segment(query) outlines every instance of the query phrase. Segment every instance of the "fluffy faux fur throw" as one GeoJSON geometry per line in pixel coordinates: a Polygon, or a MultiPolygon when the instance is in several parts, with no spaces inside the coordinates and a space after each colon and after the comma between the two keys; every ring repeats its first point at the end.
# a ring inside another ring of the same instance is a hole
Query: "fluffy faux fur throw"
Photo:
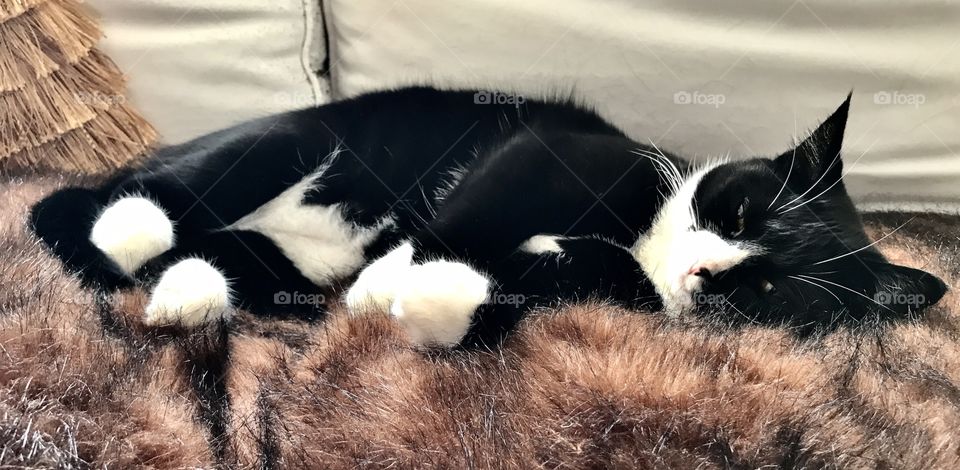
{"type": "MultiPolygon", "coordinates": [[[[960,272],[960,221],[936,216],[919,216],[880,244],[894,261],[931,270],[954,288],[923,320],[882,330],[867,328],[803,340],[780,328],[756,326],[733,330],[694,320],[671,320],[651,312],[632,312],[596,305],[577,305],[531,317],[500,351],[425,353],[412,348],[400,329],[384,316],[350,318],[336,307],[328,319],[312,322],[239,316],[233,323],[192,332],[145,328],[138,319],[146,297],[142,291],[107,297],[82,289],[29,233],[24,224],[27,207],[63,180],[4,181],[0,194],[0,467],[155,467],[470,468],[743,467],[956,468],[960,463],[960,310],[956,288],[960,272]]],[[[875,237],[906,221],[907,215],[868,216],[875,237]]]]}

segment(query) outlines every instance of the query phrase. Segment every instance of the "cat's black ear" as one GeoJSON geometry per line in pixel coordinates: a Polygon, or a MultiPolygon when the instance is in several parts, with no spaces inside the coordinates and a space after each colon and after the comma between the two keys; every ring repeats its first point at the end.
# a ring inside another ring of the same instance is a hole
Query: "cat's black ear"
{"type": "Polygon", "coordinates": [[[788,151],[775,159],[775,169],[784,179],[789,173],[791,186],[798,188],[802,191],[816,184],[824,190],[839,181],[842,176],[842,162],[840,156],[851,98],[849,93],[844,102],[804,140],[798,144],[796,148],[788,151]]]}
{"type": "Polygon", "coordinates": [[[871,266],[873,274],[877,277],[876,282],[876,290],[873,296],[876,309],[881,315],[889,315],[904,316],[921,310],[938,302],[945,294],[947,290],[947,285],[934,275],[918,269],[887,263],[876,263],[871,266]]]}

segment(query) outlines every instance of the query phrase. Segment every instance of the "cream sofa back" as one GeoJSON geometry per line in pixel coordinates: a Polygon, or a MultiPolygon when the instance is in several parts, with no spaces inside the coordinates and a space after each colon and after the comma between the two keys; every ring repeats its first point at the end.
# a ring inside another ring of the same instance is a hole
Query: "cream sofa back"
{"type": "Polygon", "coordinates": [[[328,84],[319,75],[325,63],[326,51],[319,4],[312,0],[87,0],[100,15],[106,36],[101,45],[129,77],[130,98],[158,129],[164,142],[175,143],[251,118],[291,109],[321,104],[329,100],[328,84]]]}
{"type": "Polygon", "coordinates": [[[772,0],[754,3],[740,0],[523,0],[322,0],[272,0],[89,0],[103,15],[107,36],[104,46],[130,77],[132,97],[168,142],[177,142],[249,118],[378,89],[417,84],[511,90],[524,96],[575,94],[635,137],[693,157],[770,155],[779,152],[823,118],[853,89],[853,105],[845,145],[846,183],[862,209],[909,208],[956,212],[960,207],[960,81],[960,4],[955,0],[874,0],[772,0]],[[331,81],[323,78],[328,65],[331,81]]]}
{"type": "Polygon", "coordinates": [[[933,0],[864,2],[853,0],[712,0],[523,0],[324,0],[329,31],[334,94],[342,96],[411,83],[510,89],[530,95],[575,93],[641,141],[650,140],[687,156],[741,156],[776,154],[826,116],[853,90],[854,96],[844,151],[848,186],[861,208],[921,208],[955,212],[960,204],[960,2],[933,0]]]}

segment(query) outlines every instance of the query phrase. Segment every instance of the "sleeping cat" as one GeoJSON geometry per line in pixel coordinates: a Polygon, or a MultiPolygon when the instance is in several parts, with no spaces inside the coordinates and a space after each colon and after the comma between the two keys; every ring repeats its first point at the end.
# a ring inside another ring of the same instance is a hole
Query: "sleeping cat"
{"type": "Polygon", "coordinates": [[[674,155],[637,142],[587,108],[565,100],[486,103],[471,92],[412,88],[369,94],[319,107],[263,118],[161,150],[141,167],[122,172],[97,188],[66,188],[36,204],[31,221],[38,236],[89,284],[112,290],[140,283],[153,287],[145,322],[191,326],[228,316],[236,306],[264,314],[286,312],[309,316],[321,310],[315,300],[356,275],[343,299],[350,312],[388,311],[418,344],[443,346],[490,344],[504,336],[530,309],[593,296],[628,306],[659,308],[672,315],[709,312],[743,320],[822,327],[869,317],[900,318],[938,301],[947,287],[924,271],[888,263],[868,239],[844,187],[840,151],[850,99],[794,148],[776,157],[692,165],[674,155]]]}

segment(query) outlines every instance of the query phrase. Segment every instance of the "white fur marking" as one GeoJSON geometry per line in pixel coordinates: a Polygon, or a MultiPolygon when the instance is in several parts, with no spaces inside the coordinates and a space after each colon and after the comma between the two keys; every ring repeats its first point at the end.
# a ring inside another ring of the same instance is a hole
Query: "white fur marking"
{"type": "Polygon", "coordinates": [[[414,249],[410,243],[404,243],[380,258],[363,269],[354,284],[350,287],[345,296],[345,302],[350,312],[354,314],[366,311],[375,311],[386,312],[394,300],[396,288],[411,268],[414,249]]]}
{"type": "Polygon", "coordinates": [[[197,258],[188,258],[173,265],[165,271],[152,293],[150,301],[145,310],[145,323],[152,325],[178,324],[189,327],[196,326],[222,318],[228,318],[232,313],[228,283],[222,273],[205,261],[197,258]]]}
{"type": "Polygon", "coordinates": [[[162,209],[148,199],[138,196],[130,196],[118,200],[105,209],[96,220],[90,235],[91,242],[117,264],[126,274],[132,274],[148,260],[161,254],[174,246],[174,226],[162,209]]]}
{"type": "Polygon", "coordinates": [[[663,300],[667,315],[678,315],[687,311],[694,306],[694,296],[702,286],[704,279],[691,273],[691,268],[698,266],[708,269],[714,274],[730,269],[755,253],[756,249],[743,243],[731,242],[710,231],[697,227],[693,205],[693,201],[697,187],[704,176],[721,163],[713,163],[691,174],[661,208],[650,229],[637,240],[631,251],[663,300]]]}
{"type": "Polygon", "coordinates": [[[416,344],[450,347],[457,345],[469,329],[476,309],[488,299],[491,281],[462,262],[435,261],[412,267],[400,280],[401,284],[397,292],[397,296],[390,311],[416,344]]]}
{"type": "Polygon", "coordinates": [[[522,251],[533,254],[554,253],[563,253],[563,250],[557,242],[561,237],[550,235],[545,235],[541,234],[532,237],[523,243],[520,248],[522,251]]]}
{"type": "Polygon", "coordinates": [[[333,280],[351,275],[364,263],[364,248],[375,239],[379,232],[393,223],[392,218],[384,218],[374,227],[361,227],[347,220],[338,204],[326,206],[303,204],[305,193],[317,186],[317,182],[328,167],[324,166],[295,184],[273,199],[227,228],[256,231],[270,238],[306,278],[319,285],[327,285],[333,280]]]}

